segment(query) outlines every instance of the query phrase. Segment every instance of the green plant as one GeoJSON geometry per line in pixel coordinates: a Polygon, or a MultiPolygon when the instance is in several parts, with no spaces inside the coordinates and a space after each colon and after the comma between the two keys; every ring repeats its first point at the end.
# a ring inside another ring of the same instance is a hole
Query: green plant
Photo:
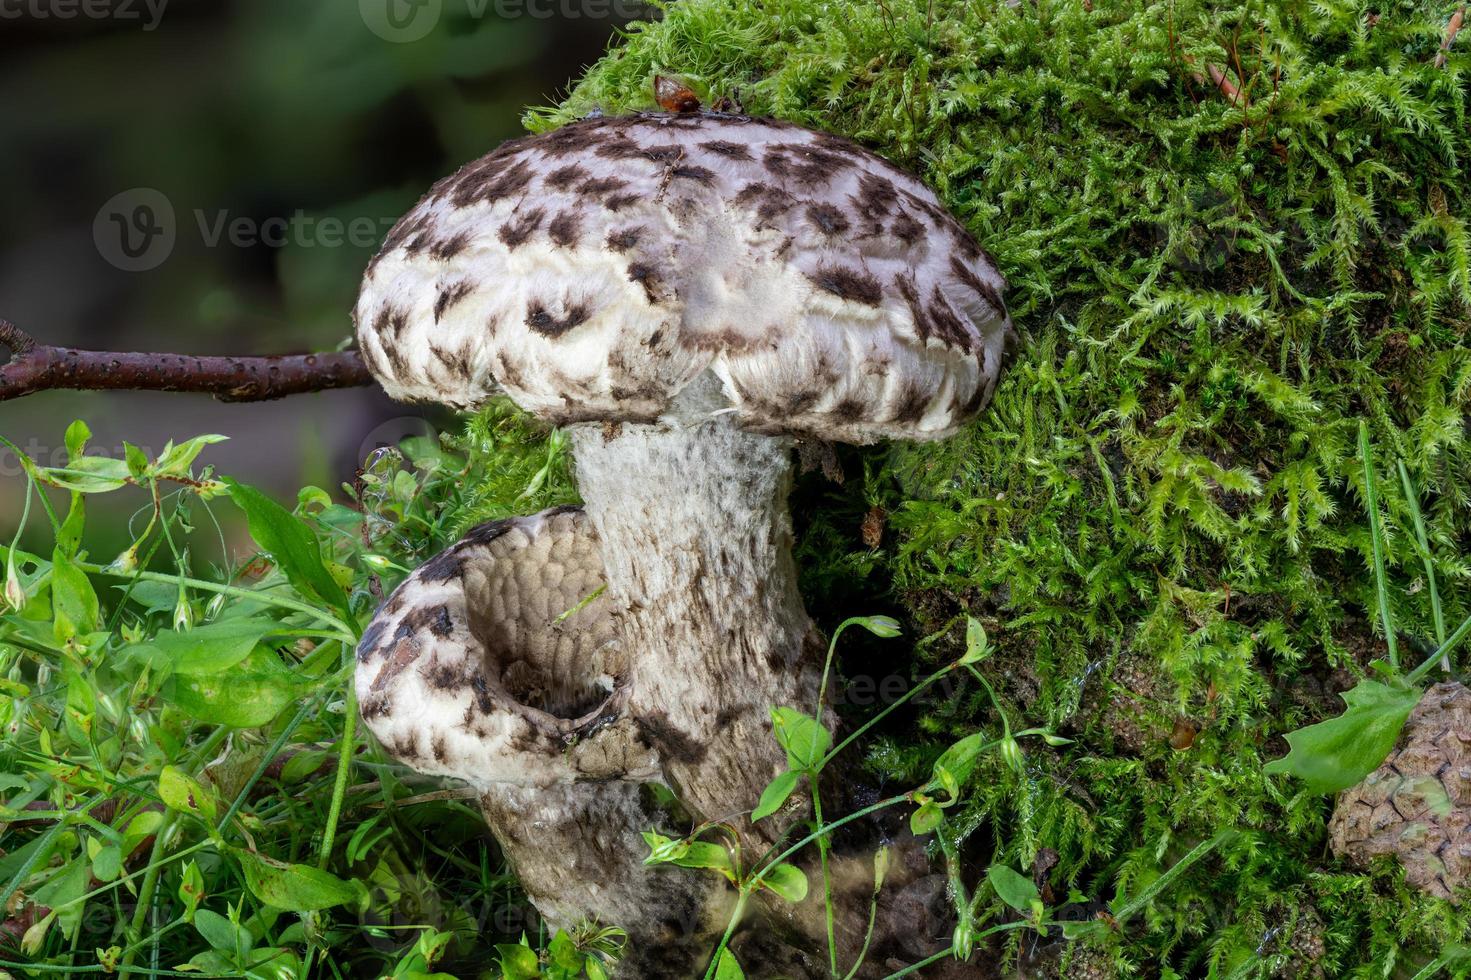
{"type": "Polygon", "coordinates": [[[1471,616],[1447,636],[1432,557],[1414,487],[1402,462],[1398,466],[1424,567],[1437,647],[1421,664],[1407,673],[1400,670],[1395,627],[1391,612],[1383,530],[1367,424],[1360,423],[1359,450],[1363,465],[1365,504],[1368,511],[1376,601],[1390,660],[1370,664],[1383,680],[1363,680],[1342,695],[1349,707],[1341,716],[1286,734],[1291,750],[1287,756],[1267,764],[1264,772],[1296,775],[1311,792],[1335,793],[1359,783],[1390,754],[1409,715],[1424,693],[1421,684],[1434,668],[1449,669],[1450,657],[1471,632],[1471,616]]]}
{"type": "MultiPolygon", "coordinates": [[[[458,533],[461,525],[527,495],[560,502],[570,493],[556,448],[496,407],[471,423],[465,436],[381,452],[337,497],[308,486],[290,512],[253,488],[197,465],[217,436],[171,445],[152,460],[129,445],[122,460],[87,454],[87,426],[68,428],[66,465],[44,468],[23,457],[25,515],[1,556],[5,573],[0,620],[0,903],[0,968],[31,976],[84,973],[276,977],[366,973],[416,978],[465,957],[482,935],[519,935],[528,922],[509,876],[487,861],[478,814],[455,793],[428,793],[357,736],[350,680],[359,625],[377,606],[386,584],[458,533]],[[113,559],[94,559],[86,548],[88,503],[99,495],[129,493],[145,499],[131,543],[113,559]],[[33,509],[45,514],[47,551],[21,545],[33,509]],[[234,558],[228,541],[242,523],[262,551],[234,558]],[[415,844],[421,820],[435,824],[434,844],[415,844]]],[[[594,932],[578,937],[580,953],[604,963],[616,953],[616,937],[594,932]]],[[[565,939],[549,937],[548,960],[566,973],[565,939]]]]}

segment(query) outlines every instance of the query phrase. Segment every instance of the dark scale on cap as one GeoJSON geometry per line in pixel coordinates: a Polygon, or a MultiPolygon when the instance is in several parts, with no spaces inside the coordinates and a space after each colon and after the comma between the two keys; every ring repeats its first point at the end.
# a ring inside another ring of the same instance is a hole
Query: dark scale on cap
{"type": "Polygon", "coordinates": [[[435,636],[443,638],[449,636],[453,631],[453,623],[447,607],[443,604],[436,606],[429,606],[418,608],[410,612],[404,619],[404,625],[416,631],[426,629],[435,636]]]}
{"type": "Polygon", "coordinates": [[[604,177],[585,180],[577,189],[577,194],[599,198],[604,197],[615,192],[624,190],[628,185],[627,181],[614,177],[604,177]]]}
{"type": "Polygon", "coordinates": [[[890,228],[892,234],[907,245],[913,245],[924,236],[924,226],[906,211],[901,210],[898,216],[894,221],[890,228]]]}
{"type": "Polygon", "coordinates": [[[423,235],[430,225],[432,217],[428,212],[411,218],[407,217],[401,220],[390,230],[381,247],[380,256],[402,246],[412,252],[422,247],[423,235]],[[416,239],[420,240],[413,245],[409,243],[416,239]]]}
{"type": "Polygon", "coordinates": [[[808,205],[806,213],[810,222],[826,235],[831,236],[838,236],[847,232],[851,224],[838,208],[831,204],[825,203],[808,205]]]}
{"type": "Polygon", "coordinates": [[[434,319],[437,324],[442,318],[445,312],[473,291],[473,284],[467,280],[462,280],[452,284],[442,284],[439,288],[434,307],[434,319]]]}
{"type": "Polygon", "coordinates": [[[587,177],[587,171],[577,164],[569,164],[551,172],[545,179],[546,186],[556,190],[566,190],[573,184],[587,177]]]}
{"type": "Polygon", "coordinates": [[[627,251],[636,246],[645,230],[637,226],[611,231],[608,235],[606,241],[607,246],[614,251],[627,251]]]}
{"type": "Polygon", "coordinates": [[[429,252],[432,257],[441,261],[446,261],[456,256],[469,246],[471,238],[470,233],[462,231],[450,237],[438,240],[430,246],[429,252]]]}
{"type": "Polygon", "coordinates": [[[757,228],[761,229],[771,227],[775,219],[789,211],[796,203],[795,198],[785,190],[766,184],[752,183],[747,185],[734,197],[734,202],[737,206],[754,207],[757,220],[757,228]]]}
{"type": "Polygon", "coordinates": [[[457,579],[463,575],[465,559],[457,546],[440,554],[422,566],[416,574],[418,579],[428,584],[438,584],[457,579]]]}
{"type": "Polygon", "coordinates": [[[575,247],[579,241],[581,220],[579,214],[573,211],[568,211],[557,215],[548,226],[548,234],[554,244],[566,248],[575,247]]]}
{"type": "Polygon", "coordinates": [[[452,377],[465,377],[470,373],[471,355],[469,346],[465,345],[453,351],[432,343],[430,349],[436,360],[448,370],[452,377]]]}
{"type": "Polygon", "coordinates": [[[909,309],[916,331],[922,342],[927,341],[932,333],[928,314],[920,300],[917,285],[913,276],[901,273],[895,277],[894,284],[909,309]]]}
{"type": "Polygon", "coordinates": [[[767,148],[762,161],[768,171],[774,175],[802,185],[815,186],[829,183],[834,175],[854,165],[849,156],[825,151],[798,144],[779,144],[767,148]]]}
{"type": "Polygon", "coordinates": [[[867,400],[854,396],[849,396],[841,400],[826,413],[835,419],[845,422],[854,422],[862,420],[868,414],[869,406],[867,400]]]}
{"type": "Polygon", "coordinates": [[[859,192],[854,201],[862,208],[865,215],[871,217],[886,216],[898,200],[898,192],[890,179],[871,173],[865,173],[859,179],[859,192]]]}
{"type": "Polygon", "coordinates": [[[601,144],[606,138],[594,122],[580,122],[567,125],[535,138],[537,147],[549,157],[560,157],[584,151],[601,144]]]}
{"type": "Polygon", "coordinates": [[[638,283],[643,289],[648,302],[652,305],[659,303],[661,298],[658,291],[661,284],[661,280],[657,269],[652,265],[642,262],[634,262],[629,265],[627,272],[630,281],[638,283]]]}
{"type": "Polygon", "coordinates": [[[544,209],[538,208],[513,217],[500,227],[497,233],[499,240],[509,248],[513,250],[527,242],[539,226],[545,213],[544,209]]]}
{"type": "Polygon", "coordinates": [[[376,618],[364,632],[359,642],[357,650],[359,660],[366,660],[377,654],[379,645],[387,628],[387,622],[380,618],[376,618]]]}
{"type": "Polygon", "coordinates": [[[715,172],[706,167],[685,165],[676,167],[671,171],[672,178],[685,179],[705,184],[712,184],[716,177],[715,172]]]}
{"type": "Polygon", "coordinates": [[[752,157],[748,148],[742,144],[724,140],[712,140],[701,142],[698,146],[707,151],[729,159],[741,161],[751,161],[752,157]]]}
{"type": "Polygon", "coordinates": [[[999,315],[1004,312],[1005,307],[1001,297],[997,290],[978,276],[974,270],[961,261],[958,257],[952,256],[950,261],[951,269],[958,279],[981,296],[990,307],[999,315]]]}
{"type": "Polygon", "coordinates": [[[470,529],[462,540],[461,546],[470,545],[486,546],[497,540],[512,529],[516,523],[513,519],[500,519],[480,524],[470,529]]]}
{"type": "Polygon", "coordinates": [[[840,298],[870,306],[878,306],[882,300],[882,288],[879,282],[872,274],[834,266],[823,266],[807,277],[819,288],[840,298]]]}
{"type": "Polygon", "coordinates": [[[565,315],[557,318],[541,301],[533,301],[528,307],[525,324],[536,333],[549,338],[557,338],[574,329],[587,321],[591,315],[584,304],[565,304],[565,315]]]}
{"type": "Polygon", "coordinates": [[[951,346],[967,350],[971,349],[971,342],[964,325],[939,286],[935,286],[932,292],[928,307],[930,321],[935,334],[951,346]]]}
{"type": "Polygon", "coordinates": [[[406,327],[408,322],[407,314],[403,311],[392,307],[385,306],[380,312],[374,323],[374,330],[380,338],[397,339],[406,327]]]}
{"type": "Polygon", "coordinates": [[[611,196],[602,201],[603,205],[609,211],[616,212],[637,202],[642,199],[642,195],[635,193],[626,193],[611,196]]]}
{"type": "Polygon", "coordinates": [[[602,143],[595,152],[600,157],[617,160],[641,159],[659,163],[673,163],[682,159],[685,154],[684,148],[676,144],[662,144],[643,146],[630,139],[622,138],[602,143]]]}
{"type": "Polygon", "coordinates": [[[930,394],[926,388],[911,382],[906,385],[897,401],[892,417],[892,421],[903,423],[911,423],[919,421],[926,412],[930,399],[930,394]]]}
{"type": "Polygon", "coordinates": [[[455,187],[453,202],[458,207],[466,207],[476,202],[493,203],[525,190],[536,174],[525,160],[516,160],[508,166],[500,161],[487,161],[493,165],[482,171],[473,171],[465,175],[455,187]]]}
{"type": "Polygon", "coordinates": [[[445,664],[436,659],[427,668],[421,667],[420,673],[430,687],[442,690],[454,690],[463,684],[464,678],[463,670],[458,666],[445,664]]]}

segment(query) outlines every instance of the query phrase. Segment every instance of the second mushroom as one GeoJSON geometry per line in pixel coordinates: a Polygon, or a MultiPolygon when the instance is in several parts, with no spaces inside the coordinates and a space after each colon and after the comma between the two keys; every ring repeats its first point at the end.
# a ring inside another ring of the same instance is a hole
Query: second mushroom
{"type": "Polygon", "coordinates": [[[483,529],[415,573],[381,613],[361,645],[358,686],[365,719],[389,750],[415,767],[463,777],[483,792],[487,815],[535,903],[556,926],[591,916],[629,928],[641,976],[677,976],[689,964],[656,966],[648,947],[722,926],[729,899],[703,879],[642,869],[640,832],[660,822],[637,790],[643,782],[667,785],[691,821],[732,821],[758,847],[775,831],[740,819],[786,762],[770,731],[772,706],[812,706],[818,694],[822,644],[799,596],[787,505],[794,441],[934,440],[951,434],[987,404],[1014,336],[1001,295],[1006,285],[989,257],[921,182],[852,142],[781,122],[711,113],[593,118],[505,145],[437,185],[395,228],[367,272],[356,312],[361,354],[391,397],[472,409],[502,390],[523,410],[569,431],[584,509],[483,529]],[[606,591],[564,619],[604,582],[606,591]]]}

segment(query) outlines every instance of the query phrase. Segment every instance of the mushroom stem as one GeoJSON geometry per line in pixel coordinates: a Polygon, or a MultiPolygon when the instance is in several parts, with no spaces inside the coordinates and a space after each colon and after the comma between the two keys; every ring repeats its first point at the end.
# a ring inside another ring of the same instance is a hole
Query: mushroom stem
{"type": "Polygon", "coordinates": [[[582,425],[571,429],[579,486],[599,540],[606,579],[623,648],[631,652],[630,712],[662,759],[664,775],[683,803],[704,820],[732,820],[754,807],[765,785],[786,766],[784,754],[770,733],[770,708],[781,705],[811,710],[818,693],[820,657],[815,633],[798,593],[786,499],[791,481],[791,440],[741,430],[730,414],[705,415],[703,419],[665,424],[582,425]]]}

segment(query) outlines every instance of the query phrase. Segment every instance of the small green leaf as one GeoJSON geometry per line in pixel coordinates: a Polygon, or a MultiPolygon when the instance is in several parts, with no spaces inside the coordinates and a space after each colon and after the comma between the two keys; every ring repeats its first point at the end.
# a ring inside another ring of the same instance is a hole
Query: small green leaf
{"type": "Polygon", "coordinates": [[[1357,784],[1382,763],[1392,750],[1410,713],[1422,695],[1414,687],[1364,680],[1341,696],[1349,707],[1338,717],[1294,731],[1285,736],[1290,748],[1288,755],[1267,764],[1264,771],[1269,774],[1289,774],[1299,777],[1308,791],[1316,793],[1334,793],[1357,784]]]}
{"type": "Polygon", "coordinates": [[[1018,911],[1031,915],[1032,903],[1039,900],[1039,893],[1034,883],[1006,865],[992,865],[987,872],[987,879],[998,896],[1005,904],[1018,911]]]}
{"type": "Polygon", "coordinates": [[[299,752],[290,758],[282,769],[280,778],[282,783],[292,783],[300,781],[309,776],[320,768],[328,757],[328,753],[324,751],[313,750],[299,752]]]}
{"type": "Polygon", "coordinates": [[[581,966],[581,958],[570,935],[563,930],[558,930],[549,944],[547,948],[551,964],[564,969],[572,970],[581,966]]]}
{"type": "Polygon", "coordinates": [[[733,870],[729,854],[724,847],[713,843],[698,841],[694,841],[689,844],[682,855],[672,861],[676,865],[688,868],[717,870],[733,878],[733,870]]]}
{"type": "Polygon", "coordinates": [[[92,435],[90,428],[83,420],[78,419],[73,421],[66,430],[64,437],[64,441],[69,461],[75,461],[84,454],[86,446],[92,435]]]}
{"type": "Polygon", "coordinates": [[[213,949],[234,956],[238,954],[242,955],[251,949],[254,941],[250,933],[244,927],[213,911],[206,909],[198,909],[194,915],[194,927],[213,949]]]}
{"type": "Polygon", "coordinates": [[[792,865],[783,863],[776,866],[762,878],[761,884],[792,904],[803,902],[808,893],[808,881],[804,871],[792,865]]]}
{"type": "Polygon", "coordinates": [[[715,974],[714,980],[745,980],[745,975],[737,960],[729,949],[723,949],[720,954],[715,974]]]}
{"type": "Polygon", "coordinates": [[[209,823],[214,823],[218,810],[213,794],[193,778],[176,767],[166,766],[159,775],[159,796],[170,809],[180,812],[197,816],[209,823]]]}
{"type": "Polygon", "coordinates": [[[53,553],[51,585],[54,636],[58,643],[66,644],[80,634],[84,635],[97,629],[99,618],[99,603],[94,588],[84,572],[58,547],[53,553]]]}
{"type": "Polygon", "coordinates": [[[496,949],[500,956],[500,968],[503,974],[504,980],[532,980],[540,976],[540,963],[535,951],[525,944],[497,944],[496,949]]]}
{"type": "Polygon", "coordinates": [[[187,476],[195,459],[206,446],[226,441],[228,437],[221,435],[203,435],[189,440],[176,446],[168,446],[158,459],[155,468],[160,475],[175,476],[187,476]]]}
{"type": "Polygon", "coordinates": [[[790,769],[809,773],[817,769],[831,744],[831,734],[815,718],[790,708],[781,707],[772,709],[773,729],[776,739],[786,752],[790,769]]]}
{"type": "Polygon", "coordinates": [[[973,617],[967,617],[966,650],[959,663],[963,665],[969,665],[978,663],[986,658],[990,652],[989,639],[981,623],[973,617]]]}
{"type": "Polygon", "coordinates": [[[131,477],[126,461],[99,456],[84,456],[72,461],[67,467],[41,469],[37,471],[37,478],[53,486],[85,493],[104,493],[113,491],[127,485],[131,477]]]}
{"type": "Polygon", "coordinates": [[[327,872],[310,866],[282,863],[248,851],[236,849],[234,853],[240,862],[251,892],[265,904],[273,908],[297,912],[314,911],[356,902],[364,893],[364,887],[356,882],[345,881],[327,872]]]}
{"type": "Polygon", "coordinates": [[[206,894],[203,876],[194,860],[190,860],[183,870],[177,896],[184,907],[184,919],[191,922],[200,903],[206,894]]]}
{"type": "Polygon", "coordinates": [[[149,468],[149,460],[146,454],[136,446],[124,441],[124,457],[130,476],[135,480],[141,480],[145,478],[149,468]]]}
{"type": "Polygon", "coordinates": [[[687,853],[690,845],[685,839],[672,839],[653,832],[645,832],[641,835],[650,848],[650,853],[644,860],[644,864],[648,865],[675,862],[687,853]]]}
{"type": "Polygon", "coordinates": [[[162,630],[148,641],[133,647],[130,652],[157,668],[169,668],[181,674],[192,675],[217,674],[235,666],[246,659],[262,638],[278,626],[274,621],[263,619],[230,619],[198,627],[185,631],[162,630]]]}
{"type": "Polygon", "coordinates": [[[918,808],[911,816],[911,831],[918,837],[932,832],[943,820],[943,811],[936,803],[928,802],[918,808]]]}
{"type": "Polygon", "coordinates": [[[122,853],[117,844],[106,844],[99,849],[92,860],[92,874],[100,882],[112,882],[120,872],[122,864],[122,853]]]}
{"type": "MultiPolygon", "coordinates": [[[[974,770],[981,750],[984,745],[984,733],[978,732],[954,742],[941,756],[934,765],[934,771],[937,779],[943,780],[942,773],[948,773],[957,785],[964,785],[974,770]]],[[[951,789],[952,797],[956,791],[951,789]]]]}
{"type": "Polygon", "coordinates": [[[768,785],[763,792],[759,802],[751,817],[753,823],[765,818],[776,812],[783,806],[794,790],[800,777],[800,773],[790,770],[785,770],[777,775],[768,785]]]}
{"type": "Polygon", "coordinates": [[[268,661],[251,657],[234,669],[221,673],[198,676],[178,674],[163,685],[162,695],[188,714],[202,721],[239,728],[253,728],[267,725],[297,696],[297,679],[279,665],[268,667],[268,661]]]}
{"type": "Polygon", "coordinates": [[[69,557],[75,557],[79,551],[85,523],[86,499],[84,494],[74,491],[70,494],[70,503],[67,516],[57,532],[56,543],[57,549],[69,557]]]}
{"type": "Polygon", "coordinates": [[[350,615],[346,594],[324,565],[319,544],[313,532],[296,517],[256,489],[227,478],[225,483],[232,499],[246,514],[251,535],[263,550],[267,552],[282,570],[295,588],[306,597],[319,599],[340,613],[350,615]]]}

